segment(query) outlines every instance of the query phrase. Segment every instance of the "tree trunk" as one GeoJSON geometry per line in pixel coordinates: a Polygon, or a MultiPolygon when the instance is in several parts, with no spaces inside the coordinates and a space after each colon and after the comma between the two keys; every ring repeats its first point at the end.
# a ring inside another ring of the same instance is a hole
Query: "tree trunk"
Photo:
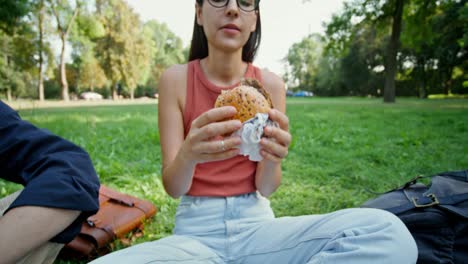
{"type": "Polygon", "coordinates": [[[62,92],[62,99],[65,101],[69,101],[69,92],[67,79],[66,74],[65,54],[66,38],[65,34],[62,34],[61,37],[62,46],[61,50],[60,61],[60,73],[61,79],[60,77],[61,82],[62,92]]]}
{"type": "Polygon", "coordinates": [[[12,101],[12,96],[11,89],[12,88],[8,87],[6,92],[7,94],[7,101],[12,101]]]}
{"type": "Polygon", "coordinates": [[[118,98],[118,93],[117,95],[118,86],[117,88],[118,84],[116,83],[115,83],[111,85],[111,90],[112,98],[113,100],[117,100],[118,98]]]}
{"type": "MultiPolygon", "coordinates": [[[[43,101],[45,100],[44,91],[44,82],[43,78],[44,79],[42,74],[40,74],[39,77],[38,89],[39,101],[43,101]]],[[[42,70],[42,66],[41,65],[40,70],[42,70]]]]}
{"type": "Polygon", "coordinates": [[[444,93],[447,95],[451,94],[451,90],[452,80],[453,69],[451,68],[450,67],[447,71],[447,78],[445,82],[444,80],[445,85],[444,86],[444,93]]]}
{"type": "Polygon", "coordinates": [[[52,7],[56,20],[58,29],[62,44],[60,59],[60,73],[61,77],[62,97],[63,101],[69,101],[69,97],[68,84],[66,76],[65,52],[66,40],[69,33],[72,25],[78,14],[80,7],[79,3],[80,2],[76,1],[76,7],[70,20],[67,26],[65,28],[62,24],[60,20],[60,16],[55,5],[54,1],[51,1],[52,7]]]}
{"type": "Polygon", "coordinates": [[[419,76],[421,83],[421,87],[420,87],[418,92],[419,98],[423,99],[427,98],[427,88],[426,71],[426,67],[425,69],[426,64],[426,60],[424,56],[419,56],[417,60],[418,67],[420,68],[420,76],[419,76]]]}
{"type": "Polygon", "coordinates": [[[399,46],[401,29],[403,9],[404,9],[404,0],[396,0],[395,5],[395,11],[393,16],[393,20],[392,31],[390,41],[387,49],[386,64],[385,66],[386,74],[384,90],[384,103],[395,103],[395,78],[397,70],[397,55],[399,46]]]}
{"type": "Polygon", "coordinates": [[[43,27],[44,15],[45,10],[44,7],[44,2],[42,1],[40,2],[41,6],[39,12],[39,25],[38,23],[39,30],[39,74],[38,89],[38,93],[39,101],[44,101],[44,90],[43,69],[43,35],[44,31],[43,27]]]}
{"type": "MultiPolygon", "coordinates": [[[[11,87],[11,83],[10,81],[8,85],[7,85],[5,93],[6,93],[7,101],[11,101],[12,100],[11,87]]],[[[8,68],[9,67],[10,67],[9,57],[7,52],[5,52],[4,55],[4,60],[8,68]]],[[[2,48],[6,51],[8,49],[5,47],[2,48]]],[[[7,46],[6,42],[2,43],[6,46],[7,46]]]]}

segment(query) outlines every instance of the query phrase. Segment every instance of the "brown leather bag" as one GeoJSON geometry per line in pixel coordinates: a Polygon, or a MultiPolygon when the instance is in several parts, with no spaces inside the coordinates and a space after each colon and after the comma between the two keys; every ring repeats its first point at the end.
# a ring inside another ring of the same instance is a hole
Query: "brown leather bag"
{"type": "Polygon", "coordinates": [[[108,187],[101,185],[99,192],[99,201],[100,207],[97,213],[89,217],[83,224],[80,234],[67,244],[66,244],[61,253],[61,258],[86,258],[88,259],[103,255],[111,251],[110,245],[116,238],[123,238],[132,231],[142,231],[145,220],[152,217],[156,214],[157,209],[151,202],[121,193],[108,187]]]}

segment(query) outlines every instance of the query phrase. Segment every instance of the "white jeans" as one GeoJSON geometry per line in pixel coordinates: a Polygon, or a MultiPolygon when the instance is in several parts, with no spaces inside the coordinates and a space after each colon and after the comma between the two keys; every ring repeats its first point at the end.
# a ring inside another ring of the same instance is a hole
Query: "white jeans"
{"type": "MultiPolygon", "coordinates": [[[[52,242],[48,242],[44,244],[33,250],[25,256],[19,261],[15,264],[52,264],[58,255],[61,249],[63,248],[64,244],[56,243],[52,242]]],[[[8,208],[15,200],[21,192],[21,190],[10,195],[5,197],[0,200],[0,217],[2,217],[4,213],[8,208]]]]}
{"type": "Polygon", "coordinates": [[[268,200],[257,193],[251,193],[233,197],[197,197],[183,196],[177,210],[174,235],[156,241],[143,243],[110,254],[91,262],[95,264],[110,263],[248,263],[256,264],[263,263],[365,263],[394,264],[417,263],[417,248],[414,240],[404,224],[395,216],[385,211],[376,209],[346,209],[327,214],[275,218],[268,200]]]}

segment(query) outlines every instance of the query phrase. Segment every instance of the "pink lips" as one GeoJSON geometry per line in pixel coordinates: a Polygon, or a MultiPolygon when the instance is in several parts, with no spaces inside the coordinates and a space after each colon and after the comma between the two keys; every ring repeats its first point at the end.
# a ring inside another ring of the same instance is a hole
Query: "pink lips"
{"type": "Polygon", "coordinates": [[[235,24],[227,24],[222,27],[223,31],[230,34],[235,34],[240,32],[239,26],[238,28],[235,24]]]}

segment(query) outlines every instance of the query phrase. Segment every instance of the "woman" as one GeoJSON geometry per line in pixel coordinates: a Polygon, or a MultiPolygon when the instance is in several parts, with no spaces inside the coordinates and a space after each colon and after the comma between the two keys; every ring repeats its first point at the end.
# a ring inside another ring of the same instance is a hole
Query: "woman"
{"type": "Polygon", "coordinates": [[[283,81],[273,73],[259,69],[251,64],[259,45],[261,32],[259,0],[196,0],[196,15],[189,64],[172,66],[163,75],[160,83],[159,124],[163,162],[163,183],[168,194],[175,198],[182,197],[177,211],[174,235],[152,242],[143,243],[111,254],[92,263],[290,263],[415,263],[417,255],[416,245],[406,227],[394,216],[387,212],[373,209],[347,209],[324,215],[275,218],[266,197],[275,191],[281,180],[281,161],[287,154],[291,136],[288,131],[288,119],[285,114],[285,94],[283,81]],[[233,89],[243,77],[259,79],[271,96],[275,108],[269,112],[269,118],[278,123],[280,127],[267,127],[260,143],[263,161],[254,162],[239,154],[238,147],[241,141],[239,137],[221,137],[239,129],[243,125],[237,120],[223,121],[234,115],[236,111],[233,107],[212,108],[221,90],[233,89]]]}

